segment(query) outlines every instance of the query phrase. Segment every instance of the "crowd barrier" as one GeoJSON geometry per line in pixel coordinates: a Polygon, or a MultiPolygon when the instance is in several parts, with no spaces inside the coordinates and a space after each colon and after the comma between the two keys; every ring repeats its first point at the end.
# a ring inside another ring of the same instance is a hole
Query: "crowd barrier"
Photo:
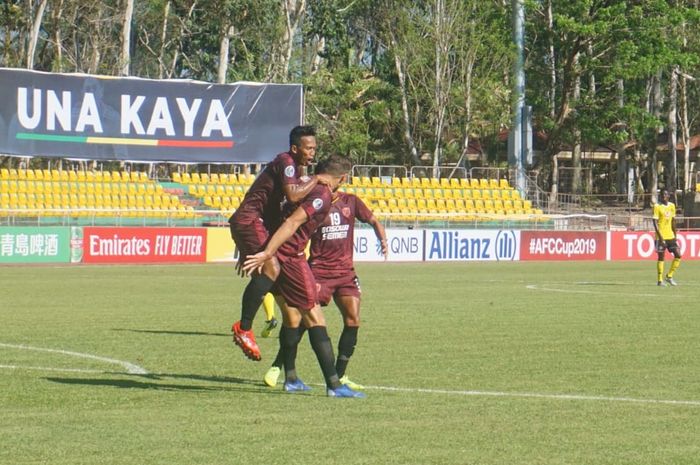
{"type": "MultiPolygon", "coordinates": [[[[0,264],[15,263],[183,263],[233,262],[238,258],[227,228],[74,227],[0,227],[0,264]]],[[[656,258],[654,234],[649,231],[551,231],[508,230],[402,229],[388,228],[387,233],[389,252],[386,262],[482,261],[643,260],[656,258]]],[[[356,262],[378,262],[385,261],[372,228],[358,228],[354,235],[354,252],[356,262]]],[[[684,259],[700,259],[700,231],[681,231],[678,240],[684,259]]]]}

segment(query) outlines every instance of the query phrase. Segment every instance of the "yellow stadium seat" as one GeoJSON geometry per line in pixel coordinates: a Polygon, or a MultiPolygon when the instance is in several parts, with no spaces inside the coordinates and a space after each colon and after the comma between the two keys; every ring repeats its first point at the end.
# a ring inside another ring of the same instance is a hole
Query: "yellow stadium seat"
{"type": "Polygon", "coordinates": [[[499,188],[504,189],[511,189],[511,187],[509,184],[507,179],[504,178],[499,180],[499,188]]]}
{"type": "Polygon", "coordinates": [[[255,180],[255,175],[251,174],[243,174],[244,184],[247,185],[251,185],[255,180]]]}
{"type": "Polygon", "coordinates": [[[493,179],[493,178],[488,180],[489,184],[489,188],[494,189],[498,189],[499,187],[499,183],[498,179],[493,179]]]}

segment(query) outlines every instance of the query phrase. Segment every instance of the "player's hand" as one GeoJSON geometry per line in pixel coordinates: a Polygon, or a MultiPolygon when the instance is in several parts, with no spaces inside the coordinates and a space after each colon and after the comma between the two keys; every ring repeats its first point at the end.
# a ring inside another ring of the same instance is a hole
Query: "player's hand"
{"type": "Polygon", "coordinates": [[[333,181],[332,177],[329,176],[325,174],[317,174],[319,175],[315,175],[318,184],[326,185],[330,185],[333,181]]]}
{"type": "Polygon", "coordinates": [[[237,261],[235,266],[236,272],[238,276],[243,277],[246,275],[245,271],[243,270],[244,258],[246,258],[242,255],[239,255],[239,257],[237,261]]]}
{"type": "Polygon", "coordinates": [[[270,258],[266,252],[264,251],[251,255],[247,256],[243,265],[241,268],[247,277],[252,273],[256,272],[260,273],[265,262],[270,258]]]}
{"type": "Polygon", "coordinates": [[[389,251],[388,249],[388,245],[386,240],[382,240],[380,241],[381,247],[381,252],[383,256],[385,261],[387,260],[389,251]]]}

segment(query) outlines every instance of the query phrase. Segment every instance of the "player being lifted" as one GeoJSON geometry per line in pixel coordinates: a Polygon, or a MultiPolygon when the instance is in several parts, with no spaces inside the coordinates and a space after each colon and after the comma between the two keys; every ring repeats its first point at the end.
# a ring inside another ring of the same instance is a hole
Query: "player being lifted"
{"type": "MultiPolygon", "coordinates": [[[[263,170],[248,190],[240,206],[229,219],[231,234],[240,255],[238,263],[239,269],[248,255],[262,251],[269,238],[278,228],[282,221],[281,205],[285,199],[290,202],[299,202],[320,183],[327,182],[316,175],[306,182],[301,181],[302,167],[307,166],[314,160],[317,146],[314,127],[310,126],[297,126],[292,129],[289,136],[289,150],[276,156],[263,170]]],[[[275,256],[270,256],[261,267],[251,274],[251,279],[244,291],[242,299],[241,319],[233,324],[232,328],[234,341],[249,359],[260,361],[261,355],[252,330],[252,322],[265,295],[270,291],[279,273],[279,264],[275,256]]]]}
{"type": "Polygon", "coordinates": [[[675,272],[679,266],[681,261],[681,254],[677,239],[675,224],[676,208],[674,203],[669,201],[670,195],[667,189],[661,189],[659,197],[659,202],[654,206],[653,213],[653,224],[656,236],[657,252],[657,286],[663,286],[667,283],[672,286],[676,286],[677,284],[673,277],[675,272]],[[675,255],[664,281],[664,262],[666,249],[675,255]]]}
{"type": "MultiPolygon", "coordinates": [[[[341,382],[356,390],[364,388],[349,379],[346,374],[347,365],[354,352],[357,341],[360,324],[360,311],[361,289],[353,264],[355,219],[371,225],[379,242],[381,252],[386,259],[388,253],[386,236],[384,228],[363,201],[353,194],[335,191],[329,213],[321,226],[311,237],[310,255],[308,261],[317,283],[319,301],[321,306],[328,306],[332,297],[341,313],[344,325],[338,344],[338,354],[335,366],[341,382]]],[[[275,386],[285,363],[285,354],[281,346],[277,357],[264,376],[264,382],[271,387],[275,386]]],[[[294,357],[296,350],[286,360],[293,365],[285,368],[285,385],[289,382],[287,377],[295,375],[294,357]]],[[[302,333],[296,339],[301,340],[302,333]]]]}

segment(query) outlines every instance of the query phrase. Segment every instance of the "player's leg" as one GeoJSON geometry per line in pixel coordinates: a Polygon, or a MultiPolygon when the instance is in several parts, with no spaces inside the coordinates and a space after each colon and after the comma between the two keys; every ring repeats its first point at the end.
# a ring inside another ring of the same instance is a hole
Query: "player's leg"
{"type": "Polygon", "coordinates": [[[358,333],[360,325],[360,297],[353,295],[336,295],[335,302],[340,310],[343,317],[343,329],[338,344],[338,354],[335,367],[342,383],[348,385],[354,389],[363,389],[361,385],[352,381],[347,377],[346,372],[347,367],[356,347],[358,338],[358,333]]]}
{"type": "Polygon", "coordinates": [[[311,389],[298,377],[295,364],[298,345],[303,334],[300,328],[302,319],[300,311],[296,308],[289,305],[285,302],[281,306],[283,318],[283,325],[281,329],[279,338],[280,344],[278,355],[284,367],[285,372],[284,391],[291,392],[307,391],[311,389]]]}
{"type": "Polygon", "coordinates": [[[334,356],[331,341],[328,335],[324,316],[319,305],[316,305],[307,311],[303,312],[303,323],[307,326],[311,345],[323,373],[327,388],[327,395],[333,397],[354,397],[361,398],[366,396],[363,393],[355,391],[348,386],[341,384],[334,365],[334,356]]]}
{"type": "Polygon", "coordinates": [[[254,319],[258,309],[262,303],[265,295],[269,293],[273,286],[279,274],[280,267],[277,258],[273,257],[263,264],[262,272],[253,274],[250,281],[244,291],[242,301],[241,326],[242,330],[250,330],[254,319]]]}
{"type": "Polygon", "coordinates": [[[657,274],[657,286],[665,286],[665,283],[663,279],[664,269],[664,265],[665,253],[666,247],[664,241],[658,239],[657,244],[657,260],[656,264],[657,274]]]}
{"type": "Polygon", "coordinates": [[[269,337],[272,331],[277,327],[278,323],[275,317],[275,313],[274,309],[275,305],[275,299],[272,293],[268,293],[264,296],[262,304],[266,316],[265,327],[261,333],[261,337],[269,337]]]}
{"type": "MultiPolygon", "coordinates": [[[[234,341],[243,351],[248,358],[258,361],[262,358],[252,330],[252,323],[263,298],[271,289],[279,273],[280,265],[275,257],[264,263],[261,273],[254,273],[244,291],[242,296],[241,319],[232,326],[234,341]]],[[[259,221],[247,224],[241,224],[235,223],[231,224],[231,234],[240,255],[239,264],[244,260],[246,255],[262,250],[269,236],[268,232],[259,221]]]]}
{"type": "Polygon", "coordinates": [[[675,272],[680,265],[681,259],[680,247],[678,245],[676,240],[674,238],[668,245],[668,250],[673,253],[674,257],[668,272],[666,276],[666,282],[673,286],[678,285],[673,278],[675,272]]]}

